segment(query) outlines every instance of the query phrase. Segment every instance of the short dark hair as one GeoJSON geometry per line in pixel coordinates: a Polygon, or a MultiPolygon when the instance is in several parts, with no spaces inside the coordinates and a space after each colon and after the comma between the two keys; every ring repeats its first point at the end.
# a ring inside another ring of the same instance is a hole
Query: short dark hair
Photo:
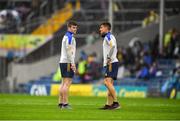
{"type": "Polygon", "coordinates": [[[74,21],[70,21],[67,23],[67,27],[76,26],[78,26],[78,24],[74,21]]]}
{"type": "Polygon", "coordinates": [[[101,26],[102,25],[108,28],[108,30],[111,30],[111,24],[108,22],[104,22],[99,25],[101,26]]]}

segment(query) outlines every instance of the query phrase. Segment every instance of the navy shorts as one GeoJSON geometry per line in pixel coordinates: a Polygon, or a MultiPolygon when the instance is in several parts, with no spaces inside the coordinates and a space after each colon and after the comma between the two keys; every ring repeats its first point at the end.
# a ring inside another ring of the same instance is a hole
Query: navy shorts
{"type": "Polygon", "coordinates": [[[118,79],[117,78],[118,69],[119,65],[119,62],[113,62],[115,63],[111,63],[111,65],[108,65],[104,67],[105,71],[105,78],[108,77],[112,78],[114,80],[118,79]]]}
{"type": "Polygon", "coordinates": [[[58,64],[60,65],[61,74],[63,78],[68,77],[68,78],[72,78],[74,76],[74,72],[71,68],[71,64],[69,63],[62,63],[58,64]]]}

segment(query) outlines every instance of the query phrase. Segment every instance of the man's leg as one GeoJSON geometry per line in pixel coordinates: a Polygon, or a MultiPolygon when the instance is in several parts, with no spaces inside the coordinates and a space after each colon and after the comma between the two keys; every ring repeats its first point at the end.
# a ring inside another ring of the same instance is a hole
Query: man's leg
{"type": "Polygon", "coordinates": [[[113,101],[113,98],[108,89],[107,96],[107,105],[112,105],[113,101]]]}
{"type": "MultiPolygon", "coordinates": [[[[107,105],[112,105],[113,101],[113,98],[109,90],[107,92],[107,105]]],[[[105,80],[104,79],[104,81],[105,81],[105,80]]]]}
{"type": "Polygon", "coordinates": [[[72,78],[65,78],[63,89],[64,91],[64,101],[63,99],[64,103],[64,104],[68,104],[68,99],[69,89],[72,82],[72,78]]]}
{"type": "Polygon", "coordinates": [[[119,109],[120,108],[120,104],[119,104],[117,99],[116,92],[113,85],[113,79],[112,78],[108,78],[105,80],[105,84],[108,89],[108,90],[110,93],[113,99],[113,102],[111,106],[110,105],[110,109],[119,109]]]}
{"type": "Polygon", "coordinates": [[[59,103],[60,109],[64,103],[64,88],[63,90],[64,86],[64,78],[62,78],[62,80],[59,92],[59,103]]]}
{"type": "Polygon", "coordinates": [[[113,79],[108,77],[104,80],[104,83],[108,90],[113,100],[113,102],[117,102],[117,99],[116,92],[113,85],[113,79]]]}
{"type": "Polygon", "coordinates": [[[99,109],[107,110],[108,109],[117,109],[119,106],[119,102],[118,104],[116,94],[113,84],[113,80],[110,78],[105,78],[104,81],[104,83],[108,90],[107,93],[107,102],[105,106],[99,109]],[[116,104],[115,106],[113,105],[116,104]]]}

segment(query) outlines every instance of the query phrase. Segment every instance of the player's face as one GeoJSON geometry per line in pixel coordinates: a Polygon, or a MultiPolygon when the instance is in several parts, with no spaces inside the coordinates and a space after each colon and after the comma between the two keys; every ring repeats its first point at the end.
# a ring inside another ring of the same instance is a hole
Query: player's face
{"type": "Polygon", "coordinates": [[[102,25],[101,25],[99,29],[100,35],[103,35],[108,32],[108,28],[106,26],[102,25]]]}
{"type": "Polygon", "coordinates": [[[74,34],[76,34],[77,30],[77,26],[72,25],[72,26],[67,29],[74,34]]]}

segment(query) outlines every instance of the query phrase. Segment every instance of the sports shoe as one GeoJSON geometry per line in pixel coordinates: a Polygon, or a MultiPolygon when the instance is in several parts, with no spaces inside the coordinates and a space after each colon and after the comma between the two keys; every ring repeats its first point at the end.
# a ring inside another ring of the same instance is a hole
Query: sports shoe
{"type": "Polygon", "coordinates": [[[59,106],[57,107],[62,108],[63,104],[61,103],[57,105],[59,106]]]}
{"type": "Polygon", "coordinates": [[[64,104],[63,106],[62,104],[62,109],[72,109],[72,107],[68,104],[64,104]]]}
{"type": "Polygon", "coordinates": [[[99,109],[103,110],[107,110],[112,108],[111,107],[110,105],[106,105],[103,107],[99,109]]]}
{"type": "Polygon", "coordinates": [[[119,109],[120,108],[120,104],[117,102],[113,102],[113,103],[110,107],[110,109],[119,109]]]}

